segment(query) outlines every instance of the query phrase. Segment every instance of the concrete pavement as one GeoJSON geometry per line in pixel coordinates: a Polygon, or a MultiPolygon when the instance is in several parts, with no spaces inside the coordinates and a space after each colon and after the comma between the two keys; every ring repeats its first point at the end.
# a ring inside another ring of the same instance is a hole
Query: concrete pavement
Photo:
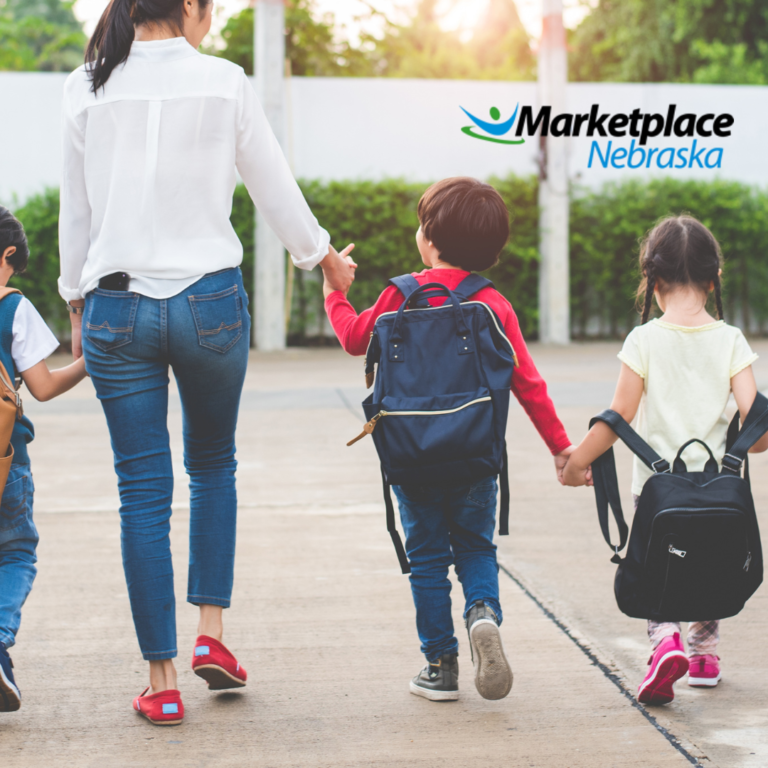
{"type": "MultiPolygon", "coordinates": [[[[362,362],[335,350],[292,350],[280,355],[254,355],[247,380],[238,437],[240,510],[236,588],[224,635],[250,674],[243,692],[211,694],[187,667],[195,634],[195,608],[184,604],[188,510],[181,454],[179,402],[172,397],[169,419],[177,478],[172,535],[176,570],[180,685],[188,715],[180,728],[155,729],[130,711],[131,700],[145,685],[146,672],[135,641],[120,561],[116,487],[106,426],[88,381],[51,404],[24,400],[39,435],[32,449],[36,488],[36,520],[41,533],[40,571],[13,655],[25,705],[19,713],[0,716],[0,763],[4,766],[261,766],[521,766],[686,766],[694,762],[723,768],[768,765],[768,666],[760,652],[768,611],[763,588],[740,615],[722,625],[724,681],[714,692],[677,687],[678,697],[671,706],[644,711],[631,700],[649,653],[642,623],[620,615],[613,599],[610,554],[599,533],[591,490],[558,487],[548,454],[521,408],[512,409],[509,430],[513,493],[510,537],[499,539],[505,619],[502,631],[516,678],[511,695],[501,702],[485,702],[474,690],[457,586],[454,615],[461,645],[461,701],[436,705],[408,694],[407,682],[422,666],[407,579],[401,575],[385,526],[377,462],[371,440],[346,449],[361,424],[362,362]]],[[[616,344],[589,344],[563,350],[533,349],[573,440],[580,439],[590,415],[608,404],[617,372],[616,344]]],[[[758,509],[768,510],[765,457],[757,457],[752,471],[758,509]]],[[[628,500],[629,457],[619,448],[619,463],[628,500]]],[[[758,368],[759,381],[768,384],[768,344],[760,342],[767,366],[758,368]]]]}

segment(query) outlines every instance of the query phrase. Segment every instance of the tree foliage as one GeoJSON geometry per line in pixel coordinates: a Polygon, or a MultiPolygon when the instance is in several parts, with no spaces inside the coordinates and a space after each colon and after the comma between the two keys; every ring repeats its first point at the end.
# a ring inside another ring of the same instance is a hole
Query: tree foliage
{"type": "MultiPolygon", "coordinates": [[[[404,22],[396,22],[380,12],[371,10],[371,17],[378,17],[382,30],[378,35],[364,33],[357,47],[339,38],[333,13],[318,16],[313,0],[288,0],[286,7],[286,53],[293,75],[346,76],[521,80],[535,78],[535,64],[528,37],[521,23],[513,0],[491,0],[485,16],[469,39],[465,41],[458,32],[448,31],[440,26],[436,0],[420,0],[412,16],[404,22]]],[[[253,70],[254,11],[249,8],[230,18],[222,32],[224,47],[215,53],[239,64],[250,74],[253,70]]]]}
{"type": "Polygon", "coordinates": [[[0,71],[71,71],[82,63],[86,37],[72,10],[73,2],[57,0],[0,0],[0,71]]]}
{"type": "Polygon", "coordinates": [[[600,0],[599,4],[570,36],[570,79],[586,81],[727,83],[768,84],[768,3],[764,0],[600,0]]]}
{"type": "MultiPolygon", "coordinates": [[[[364,54],[350,46],[348,42],[337,40],[335,34],[335,20],[332,13],[319,16],[314,13],[314,0],[288,0],[285,9],[286,31],[285,35],[286,57],[291,63],[291,74],[299,76],[339,76],[360,74],[360,64],[365,58],[364,54]]],[[[212,49],[208,51],[241,65],[249,76],[254,73],[253,56],[254,34],[254,8],[247,8],[229,19],[220,34],[225,44],[221,50],[212,49]]]]}

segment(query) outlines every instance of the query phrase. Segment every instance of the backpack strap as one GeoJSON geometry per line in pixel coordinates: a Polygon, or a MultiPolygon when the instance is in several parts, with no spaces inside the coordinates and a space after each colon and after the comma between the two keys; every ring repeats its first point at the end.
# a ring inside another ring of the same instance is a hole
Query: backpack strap
{"type": "MultiPolygon", "coordinates": [[[[487,287],[495,287],[492,281],[477,274],[471,273],[461,281],[453,291],[460,301],[468,301],[472,295],[487,287]]],[[[406,301],[410,298],[412,294],[420,288],[420,284],[412,274],[406,274],[389,279],[388,282],[396,287],[403,295],[406,301]]],[[[422,308],[429,306],[428,300],[431,296],[424,294],[416,298],[413,306],[422,308]]]]}
{"type": "Polygon", "coordinates": [[[395,515],[394,508],[391,497],[391,486],[387,479],[383,466],[381,470],[383,485],[383,492],[386,509],[386,520],[387,530],[390,534],[401,568],[402,574],[407,574],[411,572],[411,568],[401,539],[395,523],[395,515]]]}
{"type": "MultiPolygon", "coordinates": [[[[407,302],[410,296],[420,288],[420,284],[412,274],[408,273],[397,277],[391,278],[388,282],[396,287],[403,295],[407,302]]],[[[415,307],[425,307],[429,306],[426,296],[419,296],[415,303],[415,307]]]]}
{"type": "MultiPolygon", "coordinates": [[[[722,460],[723,472],[728,472],[739,475],[741,470],[741,465],[746,462],[749,449],[768,431],[768,398],[758,392],[746,418],[743,423],[740,431],[734,436],[734,422],[737,426],[739,414],[737,413],[729,428],[726,446],[726,452],[722,460]]],[[[749,482],[748,468],[745,472],[745,479],[749,482]]]]}
{"type": "MultiPolygon", "coordinates": [[[[614,552],[612,562],[620,563],[621,559],[618,553],[625,547],[629,532],[622,510],[613,448],[611,447],[592,463],[592,469],[599,523],[605,540],[614,552]],[[620,540],[618,546],[611,542],[608,514],[609,506],[613,515],[618,529],[620,540]]],[[[659,473],[670,472],[670,464],[657,454],[630,426],[619,414],[608,409],[595,416],[590,422],[590,429],[596,422],[602,422],[608,425],[637,456],[650,468],[659,473]]]]}
{"type": "Polygon", "coordinates": [[[509,535],[509,520],[510,492],[508,466],[507,446],[505,440],[503,455],[503,465],[499,476],[500,494],[499,525],[499,535],[509,535]]]}
{"type": "Polygon", "coordinates": [[[472,295],[487,287],[495,287],[492,281],[475,273],[471,273],[459,283],[457,287],[453,289],[454,294],[462,301],[468,301],[472,295]]]}

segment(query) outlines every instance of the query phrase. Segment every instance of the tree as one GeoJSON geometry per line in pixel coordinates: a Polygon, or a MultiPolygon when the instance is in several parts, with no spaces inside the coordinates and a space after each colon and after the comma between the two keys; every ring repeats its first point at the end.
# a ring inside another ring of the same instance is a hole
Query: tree
{"type": "MultiPolygon", "coordinates": [[[[344,42],[340,43],[335,40],[334,32],[335,20],[332,14],[326,14],[317,20],[313,12],[314,0],[289,0],[285,8],[286,38],[286,57],[291,63],[291,74],[310,76],[338,76],[348,74],[357,74],[360,68],[359,63],[364,55],[344,42]]],[[[221,34],[225,44],[224,49],[208,51],[241,65],[248,74],[253,74],[254,8],[247,8],[229,19],[221,34]]]]}
{"type": "Polygon", "coordinates": [[[87,41],[81,25],[76,19],[72,10],[73,2],[63,2],[59,0],[0,0],[0,70],[10,71],[71,71],[82,63],[85,45],[87,41]]]}
{"type": "MultiPolygon", "coordinates": [[[[446,31],[440,26],[436,0],[421,0],[412,17],[403,23],[396,23],[380,12],[371,9],[371,18],[378,17],[382,23],[383,35],[362,34],[360,46],[352,47],[348,41],[337,39],[333,13],[317,17],[313,0],[289,0],[286,6],[286,53],[293,75],[346,76],[521,80],[535,78],[534,59],[527,35],[519,19],[514,0],[490,0],[485,16],[469,40],[464,42],[458,32],[446,31]]],[[[219,51],[210,51],[241,65],[250,75],[253,71],[253,51],[254,11],[249,8],[230,18],[222,32],[225,47],[219,51]]]]}
{"type": "Polygon", "coordinates": [[[600,0],[599,4],[570,36],[569,42],[572,52],[569,58],[570,77],[574,80],[636,82],[768,83],[768,4],[763,0],[600,0]]]}

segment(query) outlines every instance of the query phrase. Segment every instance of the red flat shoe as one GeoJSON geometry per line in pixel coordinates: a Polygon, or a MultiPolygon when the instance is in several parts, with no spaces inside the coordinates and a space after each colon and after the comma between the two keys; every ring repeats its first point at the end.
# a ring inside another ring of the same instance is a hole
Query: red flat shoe
{"type": "Polygon", "coordinates": [[[133,708],[141,715],[154,725],[169,726],[181,724],[184,716],[184,709],[179,690],[171,689],[146,696],[149,686],[142,694],[134,699],[133,708]]]}
{"type": "Polygon", "coordinates": [[[223,644],[213,638],[202,635],[197,638],[192,661],[192,668],[195,674],[207,681],[210,690],[222,690],[242,687],[246,685],[247,675],[246,670],[239,664],[237,660],[223,644]]]}

